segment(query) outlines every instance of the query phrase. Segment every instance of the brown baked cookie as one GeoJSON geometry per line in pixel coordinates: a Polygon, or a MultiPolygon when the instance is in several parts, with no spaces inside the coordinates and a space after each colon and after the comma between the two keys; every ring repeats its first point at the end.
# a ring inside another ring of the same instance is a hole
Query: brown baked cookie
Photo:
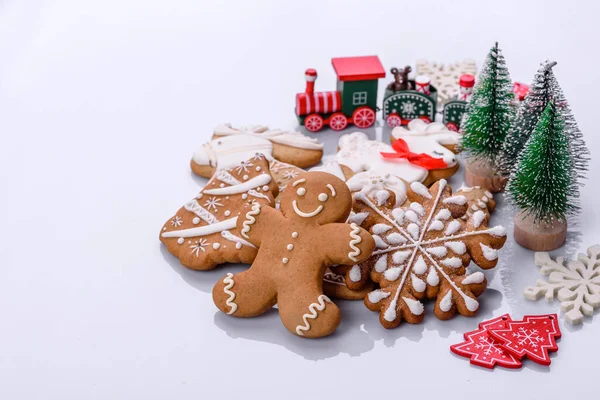
{"type": "Polygon", "coordinates": [[[369,280],[360,290],[352,290],[347,287],[345,280],[345,275],[338,274],[328,269],[325,273],[323,283],[323,290],[324,294],[332,298],[348,300],[363,300],[368,293],[375,289],[375,286],[373,282],[369,280]]]}
{"type": "Polygon", "coordinates": [[[345,281],[350,288],[360,288],[367,277],[380,284],[381,288],[369,293],[364,302],[369,309],[380,312],[380,323],[387,328],[397,327],[403,319],[410,323],[420,323],[424,317],[423,298],[435,300],[434,315],[443,320],[453,317],[456,312],[466,316],[474,316],[480,306],[476,298],[483,293],[487,285],[485,277],[480,271],[467,275],[466,268],[472,261],[483,269],[493,268],[498,262],[498,251],[503,245],[506,239],[505,229],[501,227],[488,228],[485,222],[485,214],[478,210],[465,222],[460,219],[467,210],[467,199],[461,195],[454,195],[445,180],[441,180],[428,189],[420,183],[411,183],[411,189],[419,198],[419,202],[413,202],[407,207],[391,208],[378,206],[367,196],[357,195],[356,200],[373,209],[379,220],[369,228],[377,247],[370,259],[353,267],[345,281]]]}
{"type": "Polygon", "coordinates": [[[184,205],[176,214],[165,223],[160,234],[160,240],[174,256],[179,258],[184,266],[197,270],[208,270],[226,262],[252,263],[257,252],[256,246],[242,237],[236,223],[241,212],[245,210],[244,204],[255,203],[268,207],[275,207],[274,197],[278,192],[277,185],[270,175],[268,160],[262,155],[258,154],[232,168],[218,171],[196,197],[184,205]]]}
{"type": "Polygon", "coordinates": [[[237,129],[228,124],[216,126],[213,135],[213,140],[205,144],[193,154],[190,164],[193,172],[200,176],[210,178],[216,169],[229,168],[249,158],[257,152],[264,154],[270,160],[276,160],[302,168],[310,167],[320,162],[323,154],[323,144],[317,140],[304,135],[298,132],[290,132],[276,129],[270,130],[262,126],[254,126],[237,129]]]}
{"type": "Polygon", "coordinates": [[[277,160],[273,159],[270,164],[270,170],[271,174],[276,181],[279,188],[280,195],[287,186],[291,180],[295,179],[298,175],[306,171],[293,165],[281,162],[277,160]]]}
{"type": "Polygon", "coordinates": [[[463,186],[455,193],[458,195],[463,195],[467,198],[468,210],[462,218],[464,220],[468,219],[474,213],[481,210],[486,216],[486,224],[489,220],[490,214],[495,210],[496,202],[491,192],[486,189],[479,186],[475,186],[471,187],[463,186]]]}
{"type": "Polygon", "coordinates": [[[235,275],[229,274],[213,287],[213,300],[220,310],[233,316],[250,317],[264,313],[277,302],[282,322],[289,331],[297,335],[314,338],[329,335],[336,329],[340,321],[340,311],[323,292],[323,278],[327,266],[361,262],[369,257],[375,245],[370,234],[356,225],[345,223],[352,206],[352,198],[349,190],[343,181],[328,173],[320,172],[307,172],[298,176],[282,195],[279,211],[256,203],[249,207],[243,218],[238,219],[237,227],[244,238],[260,249],[249,270],[235,275]]]}

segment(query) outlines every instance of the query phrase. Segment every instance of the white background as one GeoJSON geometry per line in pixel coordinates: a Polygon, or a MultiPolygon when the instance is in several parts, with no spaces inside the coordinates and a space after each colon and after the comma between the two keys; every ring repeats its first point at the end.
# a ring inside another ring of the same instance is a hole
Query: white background
{"type": "MultiPolygon", "coordinates": [[[[480,65],[495,39],[499,41],[514,79],[529,83],[540,62],[548,56],[558,61],[555,71],[594,155],[599,145],[596,118],[599,81],[597,49],[599,8],[596,1],[396,1],[268,1],[3,0],[0,7],[0,399],[62,399],[345,398],[372,396],[396,398],[551,398],[597,396],[599,316],[574,329],[562,324],[563,338],[550,368],[527,362],[522,370],[483,370],[450,353],[449,347],[482,320],[510,312],[513,318],[558,310],[557,305],[524,301],[521,290],[539,277],[531,254],[512,241],[512,213],[502,206],[491,222],[505,225],[510,233],[498,267],[486,273],[491,287],[481,298],[482,308],[478,317],[439,322],[430,312],[424,324],[384,330],[376,317],[359,302],[340,302],[344,321],[334,336],[320,340],[303,340],[288,333],[279,322],[276,311],[252,320],[238,320],[218,313],[210,298],[211,286],[226,270],[203,273],[186,270],[158,242],[159,228],[205,181],[192,175],[187,164],[194,149],[209,138],[213,125],[227,120],[237,124],[264,123],[274,127],[297,128],[293,111],[295,93],[304,89],[304,68],[313,67],[320,71],[316,90],[333,90],[335,79],[330,63],[331,56],[378,54],[387,70],[426,58],[447,62],[473,56],[480,65]]],[[[580,226],[571,226],[568,245],[552,254],[572,254],[600,241],[595,184],[599,165],[596,157],[583,192],[580,226]]],[[[327,131],[320,134],[329,153],[334,151],[339,134],[327,131]]],[[[450,183],[462,184],[462,170],[450,183]]],[[[380,127],[369,134],[381,135],[380,127]]]]}

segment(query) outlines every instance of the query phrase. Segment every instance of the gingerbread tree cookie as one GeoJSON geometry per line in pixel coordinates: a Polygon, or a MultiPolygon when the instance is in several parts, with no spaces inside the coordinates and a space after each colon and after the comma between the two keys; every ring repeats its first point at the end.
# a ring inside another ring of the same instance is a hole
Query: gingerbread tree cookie
{"type": "Polygon", "coordinates": [[[262,154],[257,155],[227,170],[219,170],[195,198],[188,202],[171,218],[164,225],[160,234],[160,239],[167,247],[170,253],[179,258],[182,264],[189,268],[199,270],[208,270],[226,262],[252,263],[257,252],[256,246],[241,236],[235,224],[245,204],[252,203],[274,207],[274,197],[278,192],[277,186],[269,172],[269,162],[262,154]]]}
{"type": "Polygon", "coordinates": [[[282,195],[279,211],[257,202],[248,207],[243,218],[238,219],[237,228],[242,236],[259,249],[256,258],[249,270],[235,275],[229,274],[213,287],[213,300],[220,310],[233,316],[250,317],[264,313],[277,303],[282,322],[289,331],[299,336],[312,337],[326,336],[336,329],[340,321],[340,311],[322,291],[324,274],[328,265],[351,264],[366,260],[376,246],[370,234],[356,225],[345,223],[352,206],[352,197],[345,183],[331,174],[322,172],[308,172],[300,175],[282,195]]]}
{"type": "Polygon", "coordinates": [[[473,316],[479,308],[477,298],[485,289],[487,284],[484,274],[478,271],[467,276],[466,268],[472,260],[483,269],[493,268],[497,263],[497,250],[502,247],[506,239],[505,229],[501,227],[488,228],[485,223],[485,214],[481,211],[476,212],[465,222],[459,218],[467,212],[467,199],[461,195],[452,195],[452,191],[445,180],[441,180],[428,189],[420,183],[411,183],[411,189],[421,200],[409,206],[391,209],[379,207],[366,196],[356,195],[356,200],[364,203],[378,214],[379,221],[370,228],[377,247],[370,259],[354,266],[347,276],[347,286],[358,289],[369,276],[382,287],[370,293],[365,299],[366,306],[373,311],[380,311],[380,323],[387,328],[397,327],[403,319],[410,323],[420,323],[424,317],[424,309],[421,299],[436,299],[434,313],[440,319],[450,319],[456,312],[466,316],[473,316]]]}

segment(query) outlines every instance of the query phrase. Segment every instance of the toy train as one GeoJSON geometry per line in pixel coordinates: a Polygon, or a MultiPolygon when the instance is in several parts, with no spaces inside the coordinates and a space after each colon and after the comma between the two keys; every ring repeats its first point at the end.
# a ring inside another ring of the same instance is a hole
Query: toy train
{"type": "MultiPolygon", "coordinates": [[[[316,132],[327,126],[336,131],[344,130],[350,123],[359,128],[368,128],[376,122],[378,83],[378,79],[386,77],[386,73],[377,55],[356,57],[332,58],[332,64],[337,76],[337,90],[328,92],[315,92],[314,87],[317,76],[316,70],[308,69],[305,74],[306,84],[305,92],[296,94],[296,113],[299,123],[311,132],[316,132]]],[[[382,104],[383,118],[389,126],[393,127],[406,124],[413,119],[420,118],[430,122],[436,117],[437,89],[429,84],[426,91],[419,91],[414,80],[408,80],[409,67],[404,69],[404,81],[399,83],[395,68],[391,70],[397,79],[387,87],[382,104]]],[[[457,131],[467,105],[466,101],[456,99],[446,103],[443,112],[443,122],[450,129],[457,131]]],[[[474,77],[471,76],[470,86],[474,84],[474,77]]]]}

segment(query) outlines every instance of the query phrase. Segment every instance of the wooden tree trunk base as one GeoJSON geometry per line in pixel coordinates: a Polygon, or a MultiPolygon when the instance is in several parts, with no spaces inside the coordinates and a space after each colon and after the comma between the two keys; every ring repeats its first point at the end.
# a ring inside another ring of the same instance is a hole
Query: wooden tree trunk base
{"type": "Polygon", "coordinates": [[[548,224],[543,222],[533,223],[533,217],[529,216],[525,217],[520,211],[514,218],[514,237],[516,242],[520,245],[528,249],[536,251],[548,251],[553,250],[563,245],[566,240],[567,230],[567,226],[566,222],[560,222],[556,221],[552,224],[548,224]]]}
{"type": "Polygon", "coordinates": [[[467,161],[465,168],[465,180],[467,185],[472,187],[475,186],[480,186],[489,190],[490,192],[495,193],[499,192],[503,190],[508,178],[498,175],[489,163],[481,160],[475,160],[473,161],[467,161]]]}

